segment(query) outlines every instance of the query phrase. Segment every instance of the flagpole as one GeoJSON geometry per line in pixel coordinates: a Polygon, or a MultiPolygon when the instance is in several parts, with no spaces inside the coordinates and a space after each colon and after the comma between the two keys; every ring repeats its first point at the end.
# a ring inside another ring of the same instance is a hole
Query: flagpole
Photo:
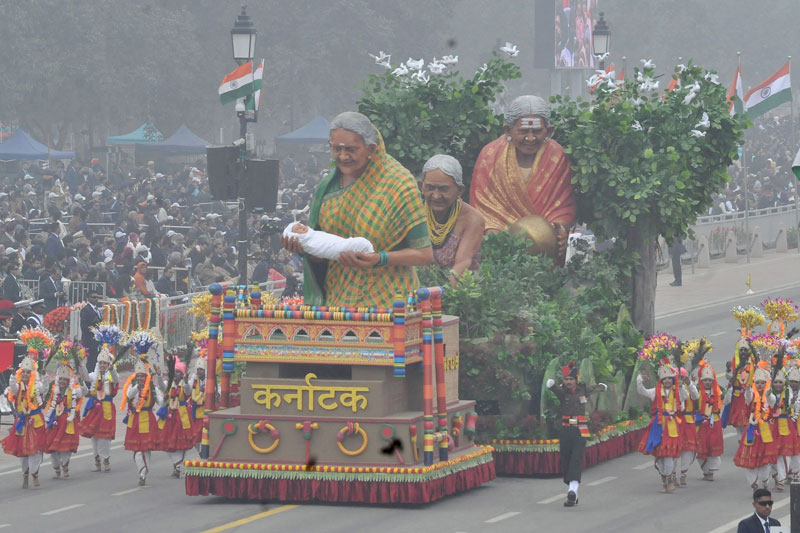
{"type": "MultiPolygon", "coordinates": [[[[749,264],[751,260],[750,249],[750,232],[749,213],[750,209],[749,200],[749,189],[748,185],[749,179],[747,165],[746,144],[747,140],[745,135],[742,146],[742,162],[744,174],[745,213],[745,230],[746,252],[746,262],[749,264]]],[[[737,52],[738,62],[738,71],[740,71],[741,61],[741,51],[737,52]]],[[[744,107],[744,100],[741,105],[744,107]]],[[[744,109],[741,110],[744,114],[744,109]]]]}
{"type": "MultiPolygon", "coordinates": [[[[799,187],[795,183],[795,226],[798,244],[797,247],[798,253],[800,253],[800,198],[798,195],[798,191],[799,187]]],[[[794,98],[793,95],[790,101],[790,116],[791,132],[792,148],[791,153],[796,153],[797,146],[796,135],[794,98]]],[[[790,76],[791,74],[791,54],[788,58],[790,76]]]]}

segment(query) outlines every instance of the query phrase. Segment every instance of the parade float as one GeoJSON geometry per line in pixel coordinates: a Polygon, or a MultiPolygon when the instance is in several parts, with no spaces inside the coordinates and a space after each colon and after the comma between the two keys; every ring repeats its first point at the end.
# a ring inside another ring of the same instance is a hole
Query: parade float
{"type": "Polygon", "coordinates": [[[208,288],[211,295],[208,346],[208,383],[216,383],[216,369],[220,367],[218,406],[212,394],[206,394],[206,415],[202,459],[185,461],[186,494],[266,500],[417,504],[431,502],[452,494],[474,488],[495,478],[491,446],[475,445],[475,401],[459,399],[459,360],[458,317],[442,315],[440,287],[427,288],[398,298],[392,308],[325,308],[295,304],[263,306],[260,292],[216,284],[208,288]],[[238,362],[248,364],[240,385],[240,406],[228,407],[231,378],[238,362]]]}

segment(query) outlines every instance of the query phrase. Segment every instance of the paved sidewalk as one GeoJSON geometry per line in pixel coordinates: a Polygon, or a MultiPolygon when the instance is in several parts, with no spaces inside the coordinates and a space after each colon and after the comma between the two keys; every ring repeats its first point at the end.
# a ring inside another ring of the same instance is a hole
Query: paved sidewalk
{"type": "Polygon", "coordinates": [[[796,249],[780,254],[770,251],[760,258],[752,258],[748,265],[745,256],[741,257],[738,263],[725,263],[724,260],[713,261],[711,267],[704,269],[696,268],[693,275],[690,266],[682,266],[682,287],[673,287],[669,285],[674,279],[670,268],[659,272],[656,294],[655,311],[657,317],[666,314],[744,295],[747,290],[746,282],[749,274],[751,278],[751,288],[756,293],[793,285],[800,285],[800,254],[796,249]]]}

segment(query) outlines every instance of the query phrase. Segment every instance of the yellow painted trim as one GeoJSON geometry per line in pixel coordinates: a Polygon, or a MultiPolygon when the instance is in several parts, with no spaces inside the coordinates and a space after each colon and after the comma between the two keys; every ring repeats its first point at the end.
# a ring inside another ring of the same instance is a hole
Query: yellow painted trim
{"type": "Polygon", "coordinates": [[[294,508],[299,507],[299,505],[284,505],[271,510],[255,514],[251,516],[210,529],[204,531],[201,533],[216,533],[224,531],[259,520],[294,508]]]}

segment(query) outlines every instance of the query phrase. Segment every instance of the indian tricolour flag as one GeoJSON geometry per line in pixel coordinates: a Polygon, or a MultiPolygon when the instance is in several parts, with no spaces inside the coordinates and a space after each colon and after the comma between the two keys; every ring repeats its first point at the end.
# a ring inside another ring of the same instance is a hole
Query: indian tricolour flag
{"type": "Polygon", "coordinates": [[[730,116],[739,115],[743,115],[744,111],[744,95],[742,83],[741,68],[741,60],[740,58],[736,73],[729,90],[727,101],[730,103],[729,112],[730,116]]]}
{"type": "Polygon", "coordinates": [[[747,92],[744,99],[745,111],[750,119],[756,118],[784,103],[791,101],[790,63],[788,61],[784,66],[756,87],[747,92]]]}
{"type": "Polygon", "coordinates": [[[794,173],[798,180],[800,180],[800,150],[799,150],[793,162],[792,169],[793,173],[794,173]]]}
{"type": "Polygon", "coordinates": [[[254,85],[253,67],[252,60],[241,65],[223,79],[218,91],[220,96],[221,103],[226,104],[234,101],[239,98],[252,94],[254,90],[254,85]]]}
{"type": "Polygon", "coordinates": [[[264,59],[262,59],[259,65],[256,69],[253,78],[253,98],[246,99],[246,109],[253,109],[257,111],[260,107],[261,94],[264,63],[264,59]]]}

